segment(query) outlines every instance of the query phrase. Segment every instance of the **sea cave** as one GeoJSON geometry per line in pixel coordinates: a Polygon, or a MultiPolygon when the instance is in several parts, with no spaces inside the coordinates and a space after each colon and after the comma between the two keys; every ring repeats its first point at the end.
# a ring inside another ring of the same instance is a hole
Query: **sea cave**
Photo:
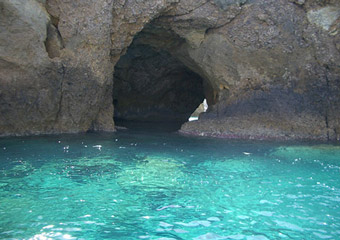
{"type": "Polygon", "coordinates": [[[340,14],[340,2],[336,0],[159,0],[142,1],[120,0],[0,0],[0,239],[121,239],[196,240],[215,239],[259,240],[280,239],[340,239],[340,14]]]}

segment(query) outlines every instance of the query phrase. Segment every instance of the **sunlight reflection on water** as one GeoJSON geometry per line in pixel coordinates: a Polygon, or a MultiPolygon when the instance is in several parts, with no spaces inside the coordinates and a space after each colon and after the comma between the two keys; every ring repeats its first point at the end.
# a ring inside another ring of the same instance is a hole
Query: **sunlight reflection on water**
{"type": "Polygon", "coordinates": [[[113,134],[98,134],[0,139],[0,238],[7,239],[245,239],[337,239],[340,234],[340,147],[332,145],[257,142],[185,137],[174,134],[163,134],[157,133],[146,135],[142,133],[125,132],[113,134]]]}

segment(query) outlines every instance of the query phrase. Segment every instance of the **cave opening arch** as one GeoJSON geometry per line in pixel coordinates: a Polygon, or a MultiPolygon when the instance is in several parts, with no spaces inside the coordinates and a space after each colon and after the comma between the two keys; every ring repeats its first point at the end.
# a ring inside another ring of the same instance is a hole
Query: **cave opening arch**
{"type": "Polygon", "coordinates": [[[183,123],[187,122],[191,115],[195,112],[196,115],[205,108],[200,107],[206,97],[206,92],[209,87],[206,81],[200,75],[193,71],[179,60],[176,56],[173,51],[184,43],[184,40],[172,32],[164,29],[154,27],[151,22],[137,35],[115,66],[113,82],[113,90],[114,120],[117,126],[122,126],[130,128],[155,128],[165,130],[178,130],[183,123]]]}

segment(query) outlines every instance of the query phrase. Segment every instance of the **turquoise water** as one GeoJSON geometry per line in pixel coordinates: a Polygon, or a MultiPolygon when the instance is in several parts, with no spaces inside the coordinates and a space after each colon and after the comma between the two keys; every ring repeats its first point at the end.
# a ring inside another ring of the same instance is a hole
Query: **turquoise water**
{"type": "Polygon", "coordinates": [[[154,133],[147,135],[140,132],[123,132],[114,134],[92,134],[0,139],[0,239],[198,239],[241,239],[252,240],[275,239],[340,239],[340,147],[335,145],[233,141],[204,138],[191,138],[168,133],[154,133]]]}

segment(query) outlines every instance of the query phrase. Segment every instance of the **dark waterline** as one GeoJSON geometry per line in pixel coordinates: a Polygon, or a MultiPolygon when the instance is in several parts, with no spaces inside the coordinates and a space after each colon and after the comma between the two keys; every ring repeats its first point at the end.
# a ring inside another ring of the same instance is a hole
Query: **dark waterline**
{"type": "Polygon", "coordinates": [[[230,140],[189,137],[169,132],[154,131],[150,134],[139,129],[134,131],[123,131],[111,134],[84,134],[0,139],[0,239],[340,239],[340,146],[333,144],[308,143],[230,140]]]}

